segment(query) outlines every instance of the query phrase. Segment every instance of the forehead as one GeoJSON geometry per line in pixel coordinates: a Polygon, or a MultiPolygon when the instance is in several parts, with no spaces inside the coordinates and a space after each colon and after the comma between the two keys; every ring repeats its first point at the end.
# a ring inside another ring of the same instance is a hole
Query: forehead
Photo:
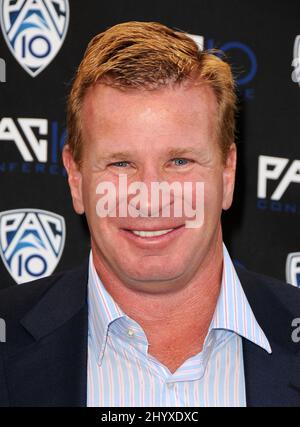
{"type": "Polygon", "coordinates": [[[122,90],[102,84],[98,84],[88,89],[83,102],[81,114],[82,137],[89,140],[108,138],[121,139],[131,143],[138,137],[140,142],[159,137],[161,141],[164,137],[170,144],[170,137],[175,141],[198,135],[207,136],[214,134],[216,127],[216,120],[218,108],[216,98],[212,89],[208,85],[194,86],[180,86],[166,87],[151,91],[141,90],[122,90]]]}

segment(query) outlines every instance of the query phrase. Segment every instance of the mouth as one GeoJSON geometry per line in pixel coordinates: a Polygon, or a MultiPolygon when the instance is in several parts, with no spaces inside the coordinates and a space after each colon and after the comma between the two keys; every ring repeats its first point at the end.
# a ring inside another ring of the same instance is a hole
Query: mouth
{"type": "Polygon", "coordinates": [[[162,229],[142,230],[132,229],[120,229],[126,237],[138,245],[142,247],[154,246],[167,244],[176,237],[180,235],[183,231],[185,227],[184,223],[183,225],[178,226],[170,228],[162,229]]]}
{"type": "Polygon", "coordinates": [[[127,230],[138,236],[143,238],[147,238],[157,236],[161,236],[173,231],[176,228],[171,228],[169,229],[152,231],[140,230],[127,230]]]}

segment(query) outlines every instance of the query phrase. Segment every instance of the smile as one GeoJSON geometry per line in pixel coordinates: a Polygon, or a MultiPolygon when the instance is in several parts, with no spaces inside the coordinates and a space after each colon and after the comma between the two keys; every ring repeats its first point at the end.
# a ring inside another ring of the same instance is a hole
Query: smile
{"type": "Polygon", "coordinates": [[[153,248],[161,248],[166,247],[173,241],[183,233],[185,229],[185,224],[178,226],[170,228],[150,230],[146,230],[140,229],[141,230],[130,229],[120,229],[120,230],[124,237],[142,249],[153,248]]]}
{"type": "Polygon", "coordinates": [[[157,236],[160,236],[168,233],[174,230],[174,228],[169,228],[171,229],[159,230],[155,231],[137,230],[130,230],[132,233],[136,235],[141,237],[146,238],[157,236]]]}

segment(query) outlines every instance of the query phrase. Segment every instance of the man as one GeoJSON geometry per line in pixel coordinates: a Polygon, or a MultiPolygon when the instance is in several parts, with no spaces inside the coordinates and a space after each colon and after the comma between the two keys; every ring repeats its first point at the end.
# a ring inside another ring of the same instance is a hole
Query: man
{"type": "Polygon", "coordinates": [[[298,289],[233,266],[222,240],[221,213],[230,207],[233,195],[236,163],[236,147],[234,143],[235,96],[233,79],[229,66],[212,53],[200,51],[194,41],[185,34],[156,23],[130,22],[117,25],[98,35],[91,41],[76,75],[68,102],[68,139],[63,154],[75,211],[86,216],[91,236],[91,252],[88,262],[79,268],[1,292],[0,314],[7,322],[7,343],[1,344],[0,383],[0,402],[4,406],[296,406],[300,404],[300,369],[297,344],[292,339],[292,321],[299,316],[300,298],[298,289]],[[173,186],[169,199],[164,199],[165,193],[154,202],[150,195],[155,183],[173,186]],[[187,209],[177,214],[182,202],[187,209]],[[193,223],[190,211],[198,218],[193,223]]]}

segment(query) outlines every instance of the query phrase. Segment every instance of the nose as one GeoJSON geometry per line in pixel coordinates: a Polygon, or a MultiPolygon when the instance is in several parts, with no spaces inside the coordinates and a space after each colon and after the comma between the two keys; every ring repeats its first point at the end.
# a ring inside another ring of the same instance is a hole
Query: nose
{"type": "Polygon", "coordinates": [[[128,194],[130,194],[128,201],[129,208],[132,207],[133,209],[137,208],[139,212],[139,216],[148,217],[154,217],[167,216],[162,214],[170,212],[174,199],[173,192],[168,191],[168,178],[159,167],[152,164],[146,166],[138,175],[138,181],[133,182],[130,184],[128,194]],[[137,207],[135,195],[139,192],[139,202],[137,207]]]}

